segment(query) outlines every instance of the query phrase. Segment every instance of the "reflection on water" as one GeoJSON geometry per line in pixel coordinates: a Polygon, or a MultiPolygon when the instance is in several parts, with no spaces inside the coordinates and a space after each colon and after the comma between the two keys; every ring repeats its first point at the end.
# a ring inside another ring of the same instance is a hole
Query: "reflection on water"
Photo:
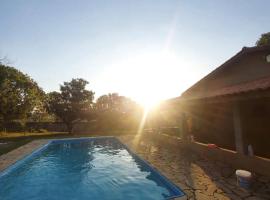
{"type": "Polygon", "coordinates": [[[22,199],[30,200],[35,199],[43,200],[48,199],[66,199],[64,200],[78,199],[82,200],[87,199],[98,199],[111,200],[115,199],[119,200],[124,199],[136,200],[143,199],[147,200],[153,199],[157,200],[166,197],[173,196],[172,191],[166,187],[156,174],[152,173],[148,167],[138,158],[133,156],[125,149],[123,145],[113,138],[102,139],[69,141],[67,142],[57,142],[50,145],[41,153],[26,162],[0,179],[0,194],[1,200],[22,199]]]}

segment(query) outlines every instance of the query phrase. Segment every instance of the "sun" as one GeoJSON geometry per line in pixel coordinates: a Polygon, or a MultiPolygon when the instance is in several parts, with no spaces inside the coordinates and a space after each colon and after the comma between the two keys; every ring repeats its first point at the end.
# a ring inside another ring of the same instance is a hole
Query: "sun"
{"type": "Polygon", "coordinates": [[[184,70],[187,66],[183,59],[172,52],[145,52],[134,56],[127,57],[114,63],[104,71],[104,75],[98,78],[103,81],[98,85],[102,85],[106,90],[112,92],[116,91],[120,94],[129,97],[148,109],[152,108],[159,104],[162,101],[180,95],[180,92],[185,85],[184,84],[189,78],[187,75],[187,71],[184,70]]]}
{"type": "Polygon", "coordinates": [[[180,72],[181,68],[181,64],[179,60],[175,55],[171,53],[167,53],[153,54],[147,53],[149,54],[142,55],[128,62],[130,67],[129,66],[129,71],[124,74],[129,74],[126,83],[126,93],[130,92],[130,96],[146,108],[148,109],[157,106],[161,101],[172,97],[176,94],[175,90],[179,91],[179,86],[176,85],[176,80],[180,78],[181,74],[180,72]]]}
{"type": "Polygon", "coordinates": [[[142,106],[145,108],[143,109],[149,110],[154,108],[159,105],[162,100],[164,100],[160,96],[155,94],[154,92],[152,93],[148,90],[144,91],[142,91],[138,94],[134,94],[134,100],[142,106]]]}

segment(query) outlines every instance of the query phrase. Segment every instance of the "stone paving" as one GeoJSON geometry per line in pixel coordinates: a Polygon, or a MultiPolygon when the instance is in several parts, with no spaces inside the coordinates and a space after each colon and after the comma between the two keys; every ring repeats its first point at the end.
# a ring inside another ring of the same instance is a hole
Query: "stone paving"
{"type": "Polygon", "coordinates": [[[229,199],[242,200],[257,200],[270,199],[270,177],[267,177],[256,175],[254,183],[250,190],[243,189],[238,186],[235,175],[235,170],[228,165],[220,162],[214,162],[198,156],[193,153],[185,151],[185,149],[178,148],[168,145],[161,144],[157,141],[151,138],[136,138],[132,136],[123,136],[118,138],[130,147],[134,151],[176,184],[186,193],[189,199],[200,199],[205,200],[220,199],[224,200],[229,199]]]}

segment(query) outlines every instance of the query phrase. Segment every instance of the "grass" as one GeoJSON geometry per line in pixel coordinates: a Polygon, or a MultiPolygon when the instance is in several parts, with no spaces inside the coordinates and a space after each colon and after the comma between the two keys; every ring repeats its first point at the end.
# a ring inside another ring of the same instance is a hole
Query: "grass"
{"type": "Polygon", "coordinates": [[[21,137],[38,136],[46,136],[57,135],[66,134],[66,132],[38,132],[40,133],[36,132],[0,132],[0,139],[16,138],[21,137]]]}

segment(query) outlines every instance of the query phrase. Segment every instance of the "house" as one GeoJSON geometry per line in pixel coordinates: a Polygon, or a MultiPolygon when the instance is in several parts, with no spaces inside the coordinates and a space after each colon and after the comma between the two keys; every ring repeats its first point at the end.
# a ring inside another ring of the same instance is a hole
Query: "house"
{"type": "Polygon", "coordinates": [[[248,146],[252,148],[255,154],[262,157],[270,158],[270,46],[261,46],[259,47],[244,47],[241,51],[196,83],[182,94],[180,98],[174,100],[180,100],[182,106],[182,110],[186,117],[192,119],[192,129],[188,132],[195,137],[195,140],[205,143],[214,143],[221,147],[235,151],[239,154],[248,155],[248,146]]]}

